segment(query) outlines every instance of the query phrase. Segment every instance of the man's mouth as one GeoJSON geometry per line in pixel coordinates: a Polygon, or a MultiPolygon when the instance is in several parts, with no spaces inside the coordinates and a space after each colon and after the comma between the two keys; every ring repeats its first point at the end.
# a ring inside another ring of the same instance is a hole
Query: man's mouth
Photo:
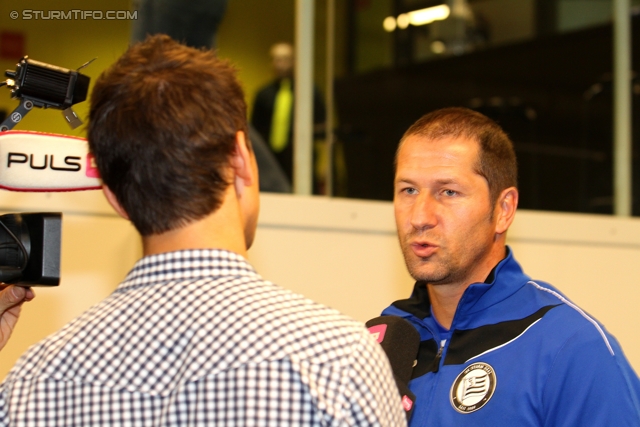
{"type": "Polygon", "coordinates": [[[411,243],[410,247],[415,255],[419,257],[424,258],[431,256],[437,250],[437,246],[434,245],[427,242],[416,241],[416,242],[411,243]]]}

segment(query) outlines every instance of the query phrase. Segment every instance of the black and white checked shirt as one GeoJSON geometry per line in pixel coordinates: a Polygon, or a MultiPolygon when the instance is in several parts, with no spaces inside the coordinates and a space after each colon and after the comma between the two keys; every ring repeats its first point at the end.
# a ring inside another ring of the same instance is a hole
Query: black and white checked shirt
{"type": "Polygon", "coordinates": [[[56,333],[33,347],[21,358],[0,387],[0,426],[225,426],[405,426],[405,417],[386,356],[361,324],[327,308],[263,280],[240,255],[221,250],[188,250],[151,256],[141,259],[114,293],[56,333]]]}

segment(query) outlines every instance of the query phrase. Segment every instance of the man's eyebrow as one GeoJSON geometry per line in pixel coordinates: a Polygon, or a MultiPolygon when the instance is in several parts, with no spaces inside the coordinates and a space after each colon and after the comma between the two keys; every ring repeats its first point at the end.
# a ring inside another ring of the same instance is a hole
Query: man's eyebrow
{"type": "MultiPolygon", "coordinates": [[[[440,178],[433,181],[435,184],[442,185],[455,184],[459,184],[459,181],[453,178],[440,178]]],[[[396,184],[401,183],[406,183],[415,185],[416,181],[412,179],[408,178],[399,178],[394,181],[396,184]]]]}
{"type": "Polygon", "coordinates": [[[394,184],[398,184],[403,183],[408,184],[415,185],[415,181],[411,179],[407,178],[400,178],[394,180],[394,184]]]}
{"type": "Polygon", "coordinates": [[[455,184],[459,184],[459,181],[455,179],[451,178],[443,178],[435,180],[435,183],[442,185],[455,184]]]}

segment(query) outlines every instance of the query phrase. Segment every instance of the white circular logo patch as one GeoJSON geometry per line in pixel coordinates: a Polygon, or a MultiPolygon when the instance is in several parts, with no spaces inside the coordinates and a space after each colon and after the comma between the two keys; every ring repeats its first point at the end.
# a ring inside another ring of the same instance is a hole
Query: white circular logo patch
{"type": "Polygon", "coordinates": [[[450,400],[451,404],[456,411],[464,414],[473,412],[483,407],[491,398],[494,392],[497,381],[494,369],[490,365],[480,362],[471,365],[458,375],[452,386],[450,394],[450,400]]]}

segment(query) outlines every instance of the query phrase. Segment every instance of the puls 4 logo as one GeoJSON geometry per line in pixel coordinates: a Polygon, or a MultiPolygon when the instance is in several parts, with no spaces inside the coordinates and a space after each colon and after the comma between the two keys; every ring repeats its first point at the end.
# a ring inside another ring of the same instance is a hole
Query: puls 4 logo
{"type": "Polygon", "coordinates": [[[56,160],[61,157],[56,157],[52,154],[39,155],[37,159],[33,154],[14,152],[9,152],[7,158],[7,168],[10,168],[14,164],[27,164],[31,169],[40,170],[50,169],[56,171],[62,171],[77,172],[82,169],[81,157],[75,156],[64,156],[64,160],[56,160]]]}

